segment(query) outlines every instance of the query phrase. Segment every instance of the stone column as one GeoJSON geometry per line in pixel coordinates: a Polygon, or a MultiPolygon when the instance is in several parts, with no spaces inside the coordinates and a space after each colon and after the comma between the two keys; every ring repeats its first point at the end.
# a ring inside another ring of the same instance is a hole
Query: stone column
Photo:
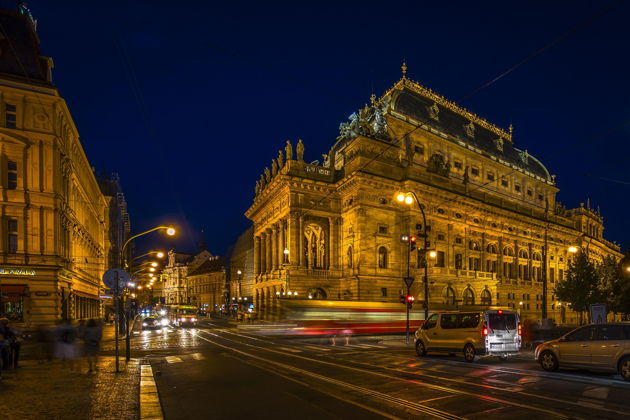
{"type": "Polygon", "coordinates": [[[328,250],[329,254],[328,265],[328,269],[336,269],[338,266],[338,255],[337,222],[338,221],[337,217],[329,217],[329,231],[328,250]]]}
{"type": "Polygon", "coordinates": [[[304,251],[303,240],[303,231],[304,217],[300,214],[297,234],[298,256],[298,260],[297,260],[300,267],[304,267],[305,265],[304,251]]]}
{"type": "Polygon", "coordinates": [[[298,218],[296,212],[292,212],[289,217],[287,229],[287,235],[289,254],[289,264],[297,265],[299,260],[299,253],[297,244],[298,218]]]}
{"type": "Polygon", "coordinates": [[[267,251],[267,240],[266,235],[267,234],[263,233],[260,236],[260,258],[259,256],[260,264],[260,272],[261,274],[266,272],[267,268],[267,263],[266,259],[267,251]]]}
{"type": "Polygon", "coordinates": [[[280,220],[279,223],[279,227],[278,250],[278,266],[280,267],[284,264],[285,256],[284,258],[285,240],[285,225],[284,220],[280,220]]]}
{"type": "Polygon", "coordinates": [[[273,224],[271,236],[272,234],[271,241],[271,251],[272,267],[275,271],[278,267],[278,226],[273,224]]]}
{"type": "Polygon", "coordinates": [[[266,258],[266,262],[267,272],[271,272],[273,267],[272,264],[272,238],[273,234],[271,229],[267,229],[266,234],[267,232],[267,238],[266,251],[267,249],[266,258]]]}
{"type": "Polygon", "coordinates": [[[260,247],[261,243],[260,238],[259,236],[255,236],[254,239],[254,273],[255,275],[260,274],[261,270],[260,269],[260,247]]]}

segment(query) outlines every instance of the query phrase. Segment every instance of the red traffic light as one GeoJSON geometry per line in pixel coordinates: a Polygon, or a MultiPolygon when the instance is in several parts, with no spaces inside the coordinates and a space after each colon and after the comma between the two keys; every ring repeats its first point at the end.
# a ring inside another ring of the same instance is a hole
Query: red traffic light
{"type": "Polygon", "coordinates": [[[413,302],[416,299],[411,295],[407,295],[406,297],[406,301],[409,303],[413,302]]]}
{"type": "Polygon", "coordinates": [[[412,234],[409,238],[410,242],[415,243],[417,241],[417,237],[413,235],[412,234]]]}

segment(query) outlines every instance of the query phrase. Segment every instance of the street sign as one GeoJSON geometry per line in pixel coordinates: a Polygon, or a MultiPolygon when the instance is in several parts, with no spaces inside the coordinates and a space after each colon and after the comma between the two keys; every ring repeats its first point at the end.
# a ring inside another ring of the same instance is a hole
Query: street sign
{"type": "Polygon", "coordinates": [[[125,288],[127,284],[131,279],[129,275],[125,270],[118,268],[114,268],[106,271],[103,275],[103,283],[110,289],[116,290],[116,280],[118,280],[118,289],[121,290],[125,288]]]}
{"type": "Polygon", "coordinates": [[[412,277],[405,277],[404,280],[407,286],[407,288],[411,288],[411,287],[414,282],[414,278],[412,277]]]}

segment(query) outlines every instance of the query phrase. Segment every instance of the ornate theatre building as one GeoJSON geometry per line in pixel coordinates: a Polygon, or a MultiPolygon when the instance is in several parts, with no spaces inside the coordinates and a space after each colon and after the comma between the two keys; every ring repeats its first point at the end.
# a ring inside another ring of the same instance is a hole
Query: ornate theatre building
{"type": "Polygon", "coordinates": [[[603,217],[588,204],[569,210],[556,201],[556,180],[539,160],[514,144],[512,129],[503,130],[405,77],[405,65],[402,78],[380,98],[371,97],[371,104],[351,115],[349,121],[340,125],[340,135],[322,162],[305,163],[301,139],[294,149],[289,141],[256,183],[256,196],[246,215],[254,225],[254,300],[261,316],[272,314],[279,299],[293,298],[397,302],[406,289],[403,279],[408,273],[416,279],[411,289],[418,307],[424,299],[423,274],[423,252],[409,252],[408,244],[401,242],[401,235],[427,232],[430,249],[436,251],[434,259],[428,259],[429,301],[432,308],[451,308],[474,304],[506,306],[520,311],[522,316],[533,320],[541,319],[543,300],[542,282],[545,265],[548,285],[547,316],[559,323],[576,323],[577,317],[552,295],[556,282],[563,279],[570,257],[569,246],[579,246],[597,261],[610,254],[620,257],[619,246],[603,238],[603,217]],[[419,207],[397,202],[398,193],[414,192],[428,219],[424,227],[419,207]]]}

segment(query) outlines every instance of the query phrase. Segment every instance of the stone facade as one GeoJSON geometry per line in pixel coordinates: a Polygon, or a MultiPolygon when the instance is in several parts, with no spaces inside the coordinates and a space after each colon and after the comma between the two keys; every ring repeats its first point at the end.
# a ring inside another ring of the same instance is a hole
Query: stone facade
{"type": "Polygon", "coordinates": [[[188,290],[186,303],[197,306],[202,313],[208,314],[214,312],[219,312],[222,307],[225,303],[226,283],[226,272],[223,260],[219,257],[210,256],[202,263],[193,270],[189,271],[186,281],[188,290]]]}
{"type": "Polygon", "coordinates": [[[109,243],[107,236],[108,224],[108,204],[100,189],[84,151],[67,105],[51,81],[52,60],[39,54],[39,41],[30,15],[0,10],[0,21],[8,33],[3,33],[1,48],[3,52],[0,68],[0,184],[2,213],[0,219],[0,315],[9,317],[26,328],[52,323],[61,318],[69,319],[101,317],[102,307],[99,296],[102,291],[101,278],[106,266],[109,243]],[[15,48],[5,46],[8,38],[15,48]]]}
{"type": "Polygon", "coordinates": [[[257,309],[263,317],[275,313],[279,298],[300,298],[396,302],[405,289],[403,281],[408,269],[416,280],[411,289],[418,303],[423,301],[422,253],[415,251],[409,254],[407,244],[401,242],[401,234],[425,234],[419,207],[397,202],[397,193],[414,192],[426,213],[429,248],[437,253],[435,260],[429,260],[429,307],[455,308],[464,304],[501,305],[519,310],[525,319],[541,319],[543,271],[546,262],[548,316],[560,323],[575,323],[578,318],[553,297],[554,284],[564,276],[568,266],[570,245],[580,246],[596,261],[609,254],[620,258],[619,247],[603,238],[603,217],[588,204],[569,210],[555,200],[558,190],[555,179],[537,159],[514,146],[511,132],[497,127],[403,76],[382,98],[376,98],[340,126],[340,136],[321,163],[311,164],[304,162],[304,146],[300,140],[294,153],[290,142],[256,183],[254,202],[245,214],[253,223],[254,257],[254,297],[257,309]]]}

